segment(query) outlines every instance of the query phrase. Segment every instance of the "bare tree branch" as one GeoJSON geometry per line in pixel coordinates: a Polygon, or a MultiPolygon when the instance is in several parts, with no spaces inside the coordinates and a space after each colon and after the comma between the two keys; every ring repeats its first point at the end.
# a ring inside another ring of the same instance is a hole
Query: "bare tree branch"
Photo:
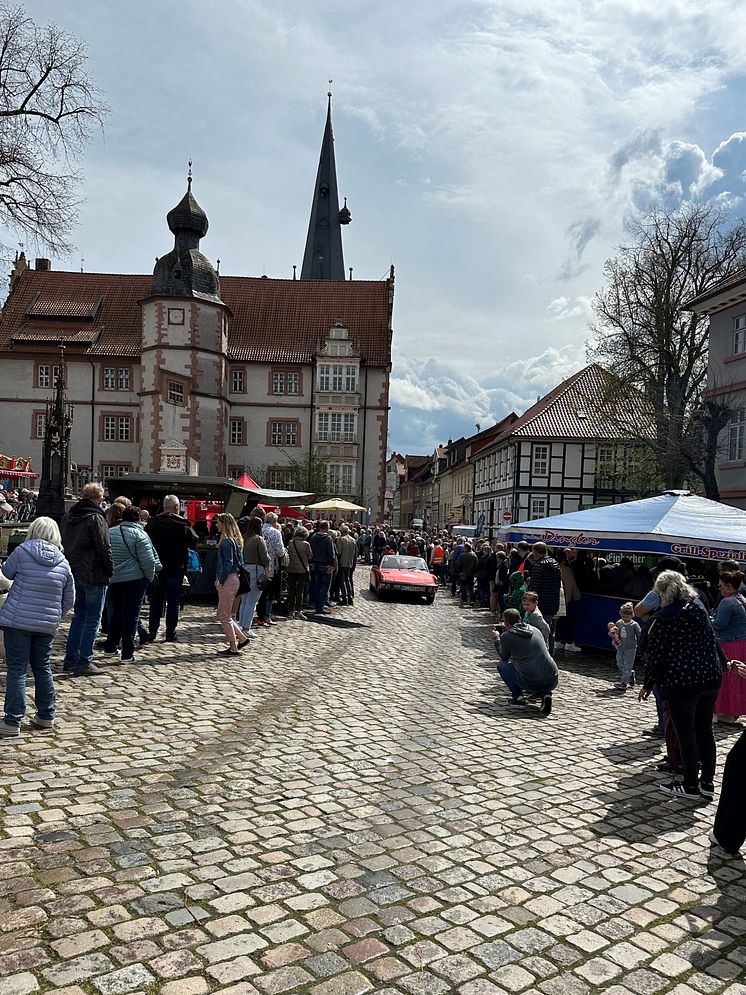
{"type": "Polygon", "coordinates": [[[77,220],[79,203],[76,194],[80,176],[75,164],[79,162],[94,130],[101,127],[109,109],[87,73],[85,44],[53,24],[40,28],[20,7],[9,7],[0,3],[0,223],[40,247],[60,255],[71,251],[70,235],[77,220]]]}

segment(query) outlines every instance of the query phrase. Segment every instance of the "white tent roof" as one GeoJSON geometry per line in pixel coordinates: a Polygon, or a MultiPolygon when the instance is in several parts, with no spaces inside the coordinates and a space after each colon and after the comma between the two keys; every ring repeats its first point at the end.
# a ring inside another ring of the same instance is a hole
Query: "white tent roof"
{"type": "Polygon", "coordinates": [[[610,550],[657,553],[708,559],[742,559],[746,548],[746,511],[729,506],[682,491],[670,491],[658,496],[637,501],[600,507],[516,524],[509,527],[505,534],[508,541],[543,541],[550,545],[592,550],[610,550]]]}

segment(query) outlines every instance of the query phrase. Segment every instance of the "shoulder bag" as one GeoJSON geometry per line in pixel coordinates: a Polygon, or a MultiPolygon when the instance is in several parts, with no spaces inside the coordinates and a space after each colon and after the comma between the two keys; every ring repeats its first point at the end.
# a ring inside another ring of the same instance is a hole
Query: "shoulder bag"
{"type": "Polygon", "coordinates": [[[238,548],[235,540],[231,538],[231,542],[233,546],[234,556],[233,564],[236,568],[235,571],[238,575],[239,581],[238,595],[242,595],[251,591],[251,582],[249,573],[245,568],[238,552],[238,548]]]}
{"type": "Polygon", "coordinates": [[[292,539],[293,544],[296,554],[304,569],[305,575],[307,580],[310,579],[310,572],[307,564],[300,552],[297,546],[296,540],[292,539]]]}

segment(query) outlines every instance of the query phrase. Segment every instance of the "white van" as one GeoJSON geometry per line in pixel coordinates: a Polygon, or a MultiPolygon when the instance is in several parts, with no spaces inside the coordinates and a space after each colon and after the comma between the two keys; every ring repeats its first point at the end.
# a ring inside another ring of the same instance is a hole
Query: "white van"
{"type": "Polygon", "coordinates": [[[424,520],[420,518],[414,518],[411,522],[410,528],[416,530],[421,530],[424,525],[424,520]]]}
{"type": "Polygon", "coordinates": [[[476,534],[476,525],[454,525],[451,530],[451,535],[454,537],[461,537],[467,539],[473,539],[476,534]]]}

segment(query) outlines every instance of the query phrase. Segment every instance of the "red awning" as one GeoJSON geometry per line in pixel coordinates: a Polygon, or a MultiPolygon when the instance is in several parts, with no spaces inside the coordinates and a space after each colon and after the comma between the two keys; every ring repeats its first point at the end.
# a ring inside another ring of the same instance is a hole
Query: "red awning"
{"type": "Polygon", "coordinates": [[[28,471],[21,471],[0,469],[0,480],[7,479],[12,479],[16,480],[34,478],[40,476],[36,473],[28,471]]]}

